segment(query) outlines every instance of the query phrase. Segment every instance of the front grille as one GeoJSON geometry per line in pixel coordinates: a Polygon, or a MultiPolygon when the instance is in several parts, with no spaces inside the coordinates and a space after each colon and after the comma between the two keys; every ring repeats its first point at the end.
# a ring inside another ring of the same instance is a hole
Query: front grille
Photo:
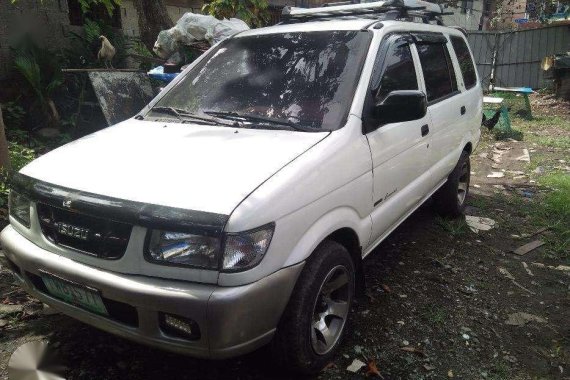
{"type": "Polygon", "coordinates": [[[53,243],[57,245],[69,248],[91,255],[106,259],[119,259],[125,252],[132,229],[132,225],[61,209],[38,202],[37,209],[40,226],[45,237],[53,243]]]}

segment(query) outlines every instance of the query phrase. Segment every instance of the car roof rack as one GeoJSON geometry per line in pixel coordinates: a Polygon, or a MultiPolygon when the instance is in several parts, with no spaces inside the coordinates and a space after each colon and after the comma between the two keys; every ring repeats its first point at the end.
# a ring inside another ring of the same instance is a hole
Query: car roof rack
{"type": "Polygon", "coordinates": [[[430,23],[434,21],[439,25],[443,25],[441,16],[452,14],[448,12],[444,12],[440,5],[426,1],[420,0],[386,0],[382,1],[354,3],[346,1],[324,4],[324,6],[312,8],[288,7],[284,7],[282,13],[282,23],[285,24],[323,19],[329,20],[339,18],[374,18],[380,21],[389,20],[401,20],[414,21],[419,18],[423,23],[430,23]]]}

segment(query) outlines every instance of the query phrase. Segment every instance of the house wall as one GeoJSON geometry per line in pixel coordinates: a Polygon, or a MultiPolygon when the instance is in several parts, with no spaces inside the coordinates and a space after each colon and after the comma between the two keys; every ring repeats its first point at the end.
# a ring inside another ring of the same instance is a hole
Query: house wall
{"type": "MultiPolygon", "coordinates": [[[[138,18],[135,6],[133,0],[122,0],[120,5],[122,28],[125,35],[131,37],[137,37],[141,34],[138,25],[138,18]]],[[[201,8],[204,3],[200,0],[166,0],[165,2],[168,13],[174,24],[184,13],[188,12],[201,13],[201,8]]]]}
{"type": "Polygon", "coordinates": [[[479,26],[481,22],[481,17],[483,13],[483,0],[475,0],[473,1],[459,2],[459,7],[448,7],[444,8],[444,12],[453,12],[453,14],[444,16],[443,17],[444,24],[448,26],[459,26],[468,30],[479,30],[479,26]],[[461,7],[462,2],[466,7],[461,7]]]}
{"type": "Polygon", "coordinates": [[[22,37],[26,33],[31,34],[38,43],[44,46],[49,46],[57,49],[65,46],[66,42],[65,35],[69,27],[69,14],[66,0],[45,0],[42,2],[38,0],[19,0],[15,5],[6,0],[0,2],[0,78],[12,70],[13,64],[10,46],[14,46],[22,37]]]}
{"type": "MultiPolygon", "coordinates": [[[[19,0],[15,5],[8,0],[0,0],[0,78],[6,76],[12,69],[13,64],[10,46],[14,46],[25,33],[31,33],[40,46],[47,46],[54,51],[66,46],[67,42],[65,35],[71,30],[79,33],[82,27],[70,26],[68,2],[64,0],[19,0]]],[[[132,0],[122,0],[120,7],[122,31],[126,36],[133,37],[139,36],[138,17],[132,0]]],[[[167,11],[174,23],[186,12],[200,13],[203,4],[203,0],[166,0],[167,11]]]]}

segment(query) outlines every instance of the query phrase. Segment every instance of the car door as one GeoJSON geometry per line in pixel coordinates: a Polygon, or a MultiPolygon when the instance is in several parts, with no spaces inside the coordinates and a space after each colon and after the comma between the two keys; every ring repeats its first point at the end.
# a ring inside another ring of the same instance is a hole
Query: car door
{"type": "Polygon", "coordinates": [[[376,103],[380,102],[391,92],[397,90],[419,90],[419,68],[417,57],[412,52],[411,45],[413,41],[408,34],[390,36],[383,41],[379,50],[372,76],[368,97],[366,101],[363,116],[364,130],[370,147],[373,165],[373,194],[374,208],[372,212],[372,247],[391,231],[392,227],[414,209],[429,190],[426,184],[429,170],[429,144],[428,115],[416,120],[378,125],[376,119],[370,116],[376,103]]]}
{"type": "Polygon", "coordinates": [[[423,88],[426,93],[428,102],[428,112],[431,120],[430,124],[431,148],[429,159],[433,175],[430,180],[432,188],[442,183],[455,166],[459,157],[461,140],[464,134],[464,129],[461,124],[465,120],[464,116],[466,108],[457,85],[457,78],[450,54],[450,47],[447,39],[442,33],[414,33],[413,35],[418,55],[421,65],[423,88]]]}

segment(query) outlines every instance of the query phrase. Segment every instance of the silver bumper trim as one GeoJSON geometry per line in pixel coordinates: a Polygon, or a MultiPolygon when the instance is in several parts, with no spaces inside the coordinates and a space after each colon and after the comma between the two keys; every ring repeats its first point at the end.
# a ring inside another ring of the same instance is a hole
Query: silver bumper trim
{"type": "Polygon", "coordinates": [[[285,308],[304,263],[285,268],[251,284],[235,287],[223,287],[143,276],[127,275],[97,269],[50,252],[39,247],[8,226],[0,234],[0,240],[6,257],[20,269],[15,277],[27,292],[65,314],[98,328],[137,342],[196,357],[220,359],[240,355],[255,350],[270,341],[280,318],[285,308]],[[104,298],[134,306],[138,315],[138,326],[130,326],[85,310],[54,298],[35,287],[26,272],[38,275],[41,269],[71,281],[98,289],[104,298]],[[201,334],[198,340],[190,341],[166,335],[159,327],[159,311],[192,319],[199,325],[201,334]]]}

